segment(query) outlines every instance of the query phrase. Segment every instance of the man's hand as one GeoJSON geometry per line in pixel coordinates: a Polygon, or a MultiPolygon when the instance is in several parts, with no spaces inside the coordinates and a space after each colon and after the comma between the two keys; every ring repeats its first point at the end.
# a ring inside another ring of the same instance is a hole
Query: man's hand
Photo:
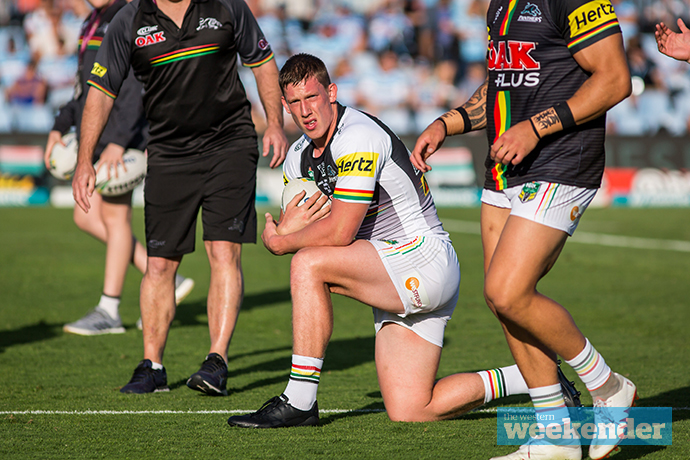
{"type": "Polygon", "coordinates": [[[274,168],[282,164],[285,158],[288,147],[288,140],[282,128],[276,125],[269,124],[264,132],[263,141],[263,155],[264,157],[268,156],[271,146],[273,147],[273,156],[270,162],[269,167],[274,168]]]}
{"type": "Polygon", "coordinates": [[[510,164],[517,165],[535,148],[539,140],[532,128],[528,119],[513,126],[500,136],[492,146],[490,152],[490,156],[495,162],[507,165],[510,164]]]}
{"type": "Polygon", "coordinates": [[[288,204],[276,229],[277,234],[281,235],[285,235],[299,231],[306,227],[306,226],[323,218],[330,213],[330,205],[327,205],[328,197],[320,192],[316,193],[300,206],[298,205],[305,195],[306,191],[302,191],[295,196],[288,204]]]}
{"type": "Polygon", "coordinates": [[[121,164],[125,172],[127,171],[126,166],[123,160],[123,155],[125,151],[124,147],[118,145],[110,142],[103,151],[98,162],[98,170],[96,170],[96,175],[103,168],[107,168],[108,176],[109,180],[111,176],[111,171],[114,171],[115,177],[118,177],[118,171],[117,166],[121,164]]]}
{"type": "Polygon", "coordinates": [[[51,130],[48,136],[47,142],[44,154],[44,162],[46,169],[50,170],[50,158],[51,152],[55,144],[59,143],[64,146],[65,145],[62,140],[62,136],[60,132],[56,130],[51,130]]]}
{"type": "Polygon", "coordinates": [[[690,61],[690,30],[687,28],[682,19],[678,18],[677,23],[681,33],[676,33],[669,29],[663,22],[656,25],[655,37],[659,51],[663,54],[675,59],[683,61],[690,61]]]}
{"type": "Polygon", "coordinates": [[[87,214],[90,208],[89,198],[93,195],[95,187],[96,173],[93,167],[90,163],[82,162],[78,162],[73,179],[72,186],[75,201],[87,214]]]}
{"type": "Polygon", "coordinates": [[[425,162],[429,157],[441,147],[446,137],[446,128],[442,121],[436,120],[427,127],[418,138],[414,147],[410,159],[414,167],[423,172],[429,172],[432,168],[425,162]]]}

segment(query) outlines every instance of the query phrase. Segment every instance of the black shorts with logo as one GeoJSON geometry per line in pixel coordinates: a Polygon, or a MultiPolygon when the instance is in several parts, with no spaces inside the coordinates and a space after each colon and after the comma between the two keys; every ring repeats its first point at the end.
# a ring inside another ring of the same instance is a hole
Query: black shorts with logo
{"type": "Polygon", "coordinates": [[[238,243],[256,243],[257,220],[255,207],[256,175],[258,151],[256,138],[244,138],[233,141],[219,151],[192,156],[177,160],[171,160],[164,165],[149,165],[145,183],[145,218],[147,255],[155,257],[177,257],[194,251],[197,218],[200,207],[202,211],[203,237],[204,241],[228,241],[238,243]]]}

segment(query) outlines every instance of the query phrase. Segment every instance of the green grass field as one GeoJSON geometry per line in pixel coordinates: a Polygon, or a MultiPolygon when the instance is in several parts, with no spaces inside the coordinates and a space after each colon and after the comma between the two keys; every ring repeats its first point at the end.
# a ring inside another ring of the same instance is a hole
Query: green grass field
{"type": "MultiPolygon", "coordinates": [[[[284,389],[290,364],[291,340],[288,257],[274,257],[260,245],[246,245],[243,258],[246,287],[245,301],[230,351],[229,397],[213,399],[187,389],[184,383],[204,359],[209,343],[204,300],[210,272],[200,240],[196,252],[184,259],[180,272],[195,279],[198,286],[179,308],[168,340],[165,361],[172,392],[147,395],[123,395],[117,390],[127,382],[142,353],[142,334],[137,329],[139,272],[129,271],[120,311],[127,330],[126,334],[97,337],[83,337],[62,333],[62,325],[80,317],[97,303],[102,285],[104,246],[80,232],[72,222],[70,210],[0,208],[0,458],[181,458],[298,459],[318,457],[364,459],[486,459],[515,450],[510,446],[496,446],[496,404],[453,421],[407,424],[390,422],[383,409],[373,362],[373,323],[370,309],[346,298],[335,298],[335,330],[325,361],[319,394],[322,424],[318,427],[255,431],[230,428],[225,421],[232,411],[251,411],[284,389]]],[[[615,459],[690,459],[690,352],[688,287],[690,283],[690,255],[687,242],[678,249],[650,249],[630,247],[630,241],[671,240],[690,242],[690,212],[686,209],[657,210],[593,209],[586,213],[578,231],[591,236],[589,245],[573,240],[567,244],[558,263],[539,289],[568,307],[583,331],[615,370],[631,378],[638,386],[641,406],[673,406],[673,446],[625,447],[615,459]],[[599,238],[603,234],[637,239],[599,238]]],[[[498,323],[483,302],[481,248],[477,228],[479,209],[442,209],[440,213],[451,233],[462,267],[461,295],[453,320],[449,323],[439,376],[511,364],[512,360],[498,323]]],[[[142,210],[135,210],[135,233],[143,234],[142,210]]],[[[530,405],[527,397],[511,397],[500,404],[530,405]]],[[[572,369],[565,367],[566,374],[575,380],[572,369]]]]}

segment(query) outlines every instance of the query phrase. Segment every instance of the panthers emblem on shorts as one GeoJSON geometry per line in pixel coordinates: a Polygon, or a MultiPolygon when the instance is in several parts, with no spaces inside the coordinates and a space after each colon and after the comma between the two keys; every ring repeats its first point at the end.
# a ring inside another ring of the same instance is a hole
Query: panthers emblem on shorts
{"type": "Polygon", "coordinates": [[[519,199],[524,203],[528,202],[535,198],[538,191],[540,187],[540,183],[536,182],[531,182],[523,185],[523,187],[519,195],[519,199]]]}

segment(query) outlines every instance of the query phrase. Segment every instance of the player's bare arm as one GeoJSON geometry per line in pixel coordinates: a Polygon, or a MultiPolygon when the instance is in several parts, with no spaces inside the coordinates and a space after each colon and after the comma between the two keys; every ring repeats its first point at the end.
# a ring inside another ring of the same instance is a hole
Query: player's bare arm
{"type": "Polygon", "coordinates": [[[465,104],[444,114],[428,126],[419,137],[411,154],[411,162],[419,171],[427,172],[432,169],[425,161],[441,147],[446,137],[452,135],[459,134],[482,129],[486,127],[486,103],[488,83],[488,78],[475,92],[465,104]]]}
{"type": "Polygon", "coordinates": [[[518,164],[534,149],[541,138],[598,118],[629,95],[631,91],[630,76],[621,34],[614,34],[578,52],[573,56],[577,63],[591,75],[569,100],[560,102],[522,122],[518,123],[505,132],[492,146],[490,152],[491,158],[504,164],[518,164]]]}
{"type": "Polygon", "coordinates": [[[72,184],[75,201],[86,213],[90,207],[89,199],[92,195],[95,187],[96,173],[93,167],[93,156],[95,148],[108,120],[111,111],[115,101],[100,90],[89,91],[83,112],[77,164],[72,184]]]}
{"type": "MultiPolygon", "coordinates": [[[[361,225],[369,205],[357,203],[348,203],[337,199],[332,202],[330,212],[327,216],[306,226],[302,230],[284,235],[279,235],[276,229],[276,224],[270,214],[266,214],[266,226],[262,235],[262,239],[267,249],[274,254],[279,255],[294,253],[303,248],[315,246],[345,246],[352,243],[361,225]]],[[[284,215],[283,220],[288,217],[284,215]]],[[[317,195],[309,199],[314,199],[317,195]]]]}
{"type": "Polygon", "coordinates": [[[283,109],[281,101],[282,94],[278,82],[278,70],[274,58],[260,66],[252,68],[255,77],[260,98],[263,107],[266,114],[267,126],[263,138],[263,150],[262,154],[264,157],[268,155],[271,147],[273,147],[273,156],[269,165],[272,168],[279,166],[285,159],[288,147],[288,141],[283,129],[283,109]]]}
{"type": "Polygon", "coordinates": [[[656,25],[655,36],[658,49],[661,53],[678,60],[690,62],[690,29],[687,28],[683,20],[679,18],[677,22],[680,32],[679,34],[670,29],[662,22],[656,25]]]}

